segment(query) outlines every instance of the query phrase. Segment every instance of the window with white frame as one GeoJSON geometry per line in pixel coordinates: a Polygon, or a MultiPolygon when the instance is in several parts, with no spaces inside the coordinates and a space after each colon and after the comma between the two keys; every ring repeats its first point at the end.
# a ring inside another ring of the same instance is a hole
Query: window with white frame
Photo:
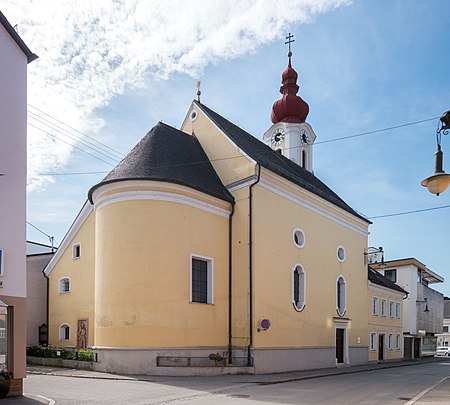
{"type": "Polygon", "coordinates": [[[398,352],[401,348],[401,336],[400,334],[396,334],[396,350],[398,350],[398,352]]]}
{"type": "Polygon", "coordinates": [[[81,247],[80,243],[79,243],[72,245],[72,257],[75,261],[75,259],[79,259],[81,255],[81,247]]]}
{"type": "Polygon", "coordinates": [[[396,319],[400,319],[401,315],[400,314],[401,308],[401,304],[400,302],[396,302],[395,305],[395,315],[396,319]]]}
{"type": "Polygon", "coordinates": [[[372,299],[372,315],[374,316],[378,316],[379,314],[379,298],[375,296],[373,296],[372,299]]]}
{"type": "Polygon", "coordinates": [[[293,232],[293,241],[296,247],[301,248],[303,248],[305,244],[305,235],[302,229],[298,228],[295,228],[293,232]]]}
{"type": "Polygon", "coordinates": [[[0,276],[3,276],[4,274],[4,250],[2,249],[0,249],[0,276]]]}
{"type": "Polygon", "coordinates": [[[70,340],[70,326],[67,324],[62,324],[60,327],[60,341],[66,341],[70,340]]]}
{"type": "Polygon", "coordinates": [[[195,303],[213,304],[213,259],[195,255],[191,255],[190,276],[190,302],[195,303]]]}
{"type": "Polygon", "coordinates": [[[343,316],[345,314],[346,310],[346,282],[343,276],[339,276],[336,282],[336,303],[337,311],[339,316],[343,316]]]}
{"type": "Polygon", "coordinates": [[[59,280],[59,293],[69,293],[70,291],[70,278],[68,277],[64,277],[59,280]]]}
{"type": "Polygon", "coordinates": [[[390,318],[394,318],[394,303],[393,301],[389,301],[389,316],[390,318]]]}
{"type": "Polygon", "coordinates": [[[346,258],[346,251],[344,247],[342,246],[338,246],[336,252],[337,257],[339,261],[340,262],[344,262],[346,258]]]}
{"type": "Polygon", "coordinates": [[[394,334],[390,333],[388,335],[388,350],[392,350],[393,348],[393,335],[394,334]]]}
{"type": "Polygon", "coordinates": [[[297,311],[301,311],[304,309],[306,302],[306,276],[305,271],[301,265],[298,264],[292,268],[292,300],[294,307],[297,311]]]}
{"type": "Polygon", "coordinates": [[[370,351],[376,351],[376,336],[377,336],[376,332],[371,332],[370,335],[370,351]]]}
{"type": "Polygon", "coordinates": [[[0,328],[0,339],[5,339],[6,337],[6,328],[0,328]]]}
{"type": "Polygon", "coordinates": [[[381,315],[382,317],[386,317],[386,299],[381,299],[381,315]]]}

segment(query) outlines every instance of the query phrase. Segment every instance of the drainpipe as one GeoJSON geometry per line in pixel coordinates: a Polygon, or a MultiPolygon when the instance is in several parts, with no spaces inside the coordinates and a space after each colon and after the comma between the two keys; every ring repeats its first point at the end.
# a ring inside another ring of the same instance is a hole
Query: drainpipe
{"type": "Polygon", "coordinates": [[[48,346],[49,328],[49,278],[46,274],[45,271],[45,267],[42,271],[43,275],[46,279],[46,316],[47,334],[47,344],[48,346]]]}
{"type": "Polygon", "coordinates": [[[255,185],[259,183],[261,170],[260,164],[257,164],[257,170],[258,172],[256,181],[250,185],[249,190],[249,342],[247,354],[247,366],[250,367],[252,366],[251,355],[251,349],[253,345],[253,273],[253,256],[252,252],[253,244],[252,213],[253,205],[253,195],[252,190],[255,185]]]}
{"type": "Polygon", "coordinates": [[[232,218],[234,214],[235,204],[233,200],[232,205],[232,209],[229,218],[229,280],[228,303],[228,317],[229,315],[228,324],[228,360],[229,364],[232,364],[232,304],[232,218]]]}

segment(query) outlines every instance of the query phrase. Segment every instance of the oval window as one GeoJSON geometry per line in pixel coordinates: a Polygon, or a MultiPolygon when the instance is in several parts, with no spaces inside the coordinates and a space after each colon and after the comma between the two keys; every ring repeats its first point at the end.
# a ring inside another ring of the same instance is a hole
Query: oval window
{"type": "Polygon", "coordinates": [[[300,248],[303,248],[305,244],[305,235],[303,231],[299,228],[295,228],[293,234],[293,240],[295,245],[300,248]]]}

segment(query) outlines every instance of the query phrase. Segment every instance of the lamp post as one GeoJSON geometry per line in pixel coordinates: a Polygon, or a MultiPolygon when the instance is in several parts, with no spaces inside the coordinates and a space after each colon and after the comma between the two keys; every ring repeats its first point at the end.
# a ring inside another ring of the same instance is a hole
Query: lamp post
{"type": "Polygon", "coordinates": [[[425,303],[425,308],[424,313],[429,313],[430,311],[428,307],[427,299],[425,296],[424,300],[416,300],[416,304],[420,304],[425,303]]]}
{"type": "Polygon", "coordinates": [[[441,149],[441,140],[442,134],[447,135],[450,128],[450,110],[443,114],[440,118],[440,123],[436,131],[437,145],[437,150],[435,154],[435,167],[434,171],[431,176],[425,179],[421,182],[422,186],[427,187],[428,191],[438,196],[447,189],[450,183],[450,174],[445,173],[443,169],[443,153],[441,149]]]}

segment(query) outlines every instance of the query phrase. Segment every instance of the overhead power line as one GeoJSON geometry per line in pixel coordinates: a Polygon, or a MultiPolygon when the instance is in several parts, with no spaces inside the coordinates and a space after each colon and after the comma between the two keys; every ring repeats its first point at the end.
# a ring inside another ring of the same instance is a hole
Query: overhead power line
{"type": "Polygon", "coordinates": [[[318,141],[315,145],[333,142],[343,140],[359,137],[372,134],[391,130],[400,128],[414,125],[438,119],[440,117],[434,117],[432,118],[426,119],[412,122],[398,125],[380,129],[370,131],[342,137],[336,138],[331,139],[322,141],[318,141]]]}
{"type": "MultiPolygon", "coordinates": [[[[430,118],[407,123],[389,127],[374,130],[341,137],[326,140],[315,143],[317,145],[331,142],[344,140],[368,135],[405,127],[419,124],[437,119],[439,117],[430,118]]],[[[238,154],[240,155],[229,156],[229,157],[213,159],[209,160],[209,162],[215,162],[248,157],[250,156],[246,154],[238,154]]],[[[184,163],[169,165],[164,165],[156,166],[159,168],[167,168],[181,166],[185,166],[197,164],[202,164],[208,161],[199,161],[201,162],[184,163]]],[[[54,173],[50,174],[44,173],[38,175],[75,175],[94,174],[94,172],[78,172],[76,173],[62,173],[58,174],[54,173]]],[[[284,150],[288,150],[296,147],[292,147],[290,148],[284,148],[284,150]]]]}
{"type": "Polygon", "coordinates": [[[42,234],[49,238],[49,241],[52,242],[56,243],[58,246],[59,244],[54,238],[54,237],[49,235],[40,229],[39,228],[28,221],[26,221],[27,224],[42,234]]]}
{"type": "Polygon", "coordinates": [[[46,120],[30,111],[29,112],[28,118],[37,121],[41,125],[43,125],[53,131],[80,144],[94,152],[114,161],[122,158],[124,156],[117,156],[112,154],[106,150],[98,146],[91,142],[85,140],[81,138],[77,135],[74,135],[63,128],[51,122],[46,120]]]}
{"type": "MultiPolygon", "coordinates": [[[[38,127],[32,123],[28,122],[28,126],[29,125],[41,131],[47,135],[51,137],[59,140],[59,141],[64,143],[92,157],[105,163],[109,165],[114,166],[115,165],[105,160],[74,145],[60,138],[54,134],[50,133],[43,129],[38,127]]],[[[118,161],[116,161],[117,165],[118,161]]]]}
{"type": "Polygon", "coordinates": [[[102,142],[101,142],[94,138],[86,134],[59,120],[55,117],[49,114],[30,104],[28,104],[28,106],[36,110],[55,121],[83,136],[102,146],[118,155],[121,159],[124,155],[122,152],[118,151],[115,149],[102,142]]]}
{"type": "Polygon", "coordinates": [[[395,213],[380,215],[376,216],[368,217],[368,219],[375,219],[391,217],[405,215],[416,213],[443,209],[448,208],[450,208],[450,205],[445,205],[443,206],[433,207],[429,208],[414,210],[410,211],[406,211],[395,213]]]}

